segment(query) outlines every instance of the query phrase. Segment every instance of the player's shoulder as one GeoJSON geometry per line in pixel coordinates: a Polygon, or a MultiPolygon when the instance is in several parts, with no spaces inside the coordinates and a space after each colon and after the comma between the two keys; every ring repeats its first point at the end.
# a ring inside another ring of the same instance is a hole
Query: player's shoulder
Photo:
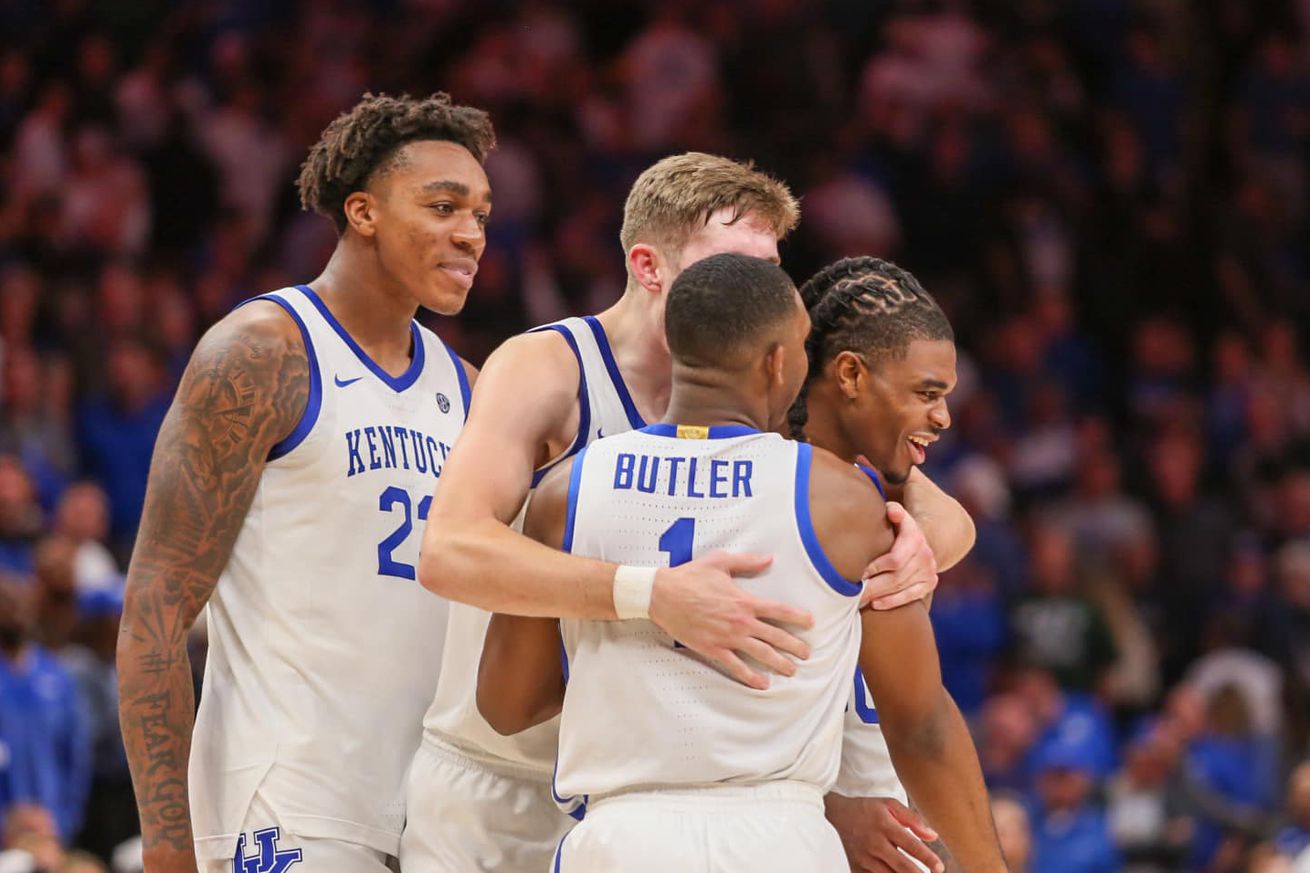
{"type": "Polygon", "coordinates": [[[304,352],[305,342],[300,327],[288,310],[274,300],[257,298],[240,306],[215,323],[204,335],[197,347],[197,351],[220,348],[235,345],[245,345],[256,351],[268,354],[304,352]]]}
{"type": "Polygon", "coordinates": [[[502,343],[489,357],[483,368],[514,369],[546,376],[570,372],[576,377],[577,371],[577,360],[564,336],[553,330],[536,330],[514,336],[502,343]]]}
{"type": "Polygon", "coordinates": [[[193,352],[174,403],[188,421],[209,423],[228,422],[228,435],[236,441],[248,442],[261,452],[287,436],[300,421],[309,404],[313,388],[310,363],[303,335],[293,318],[275,302],[256,299],[234,310],[206,331],[193,352]],[[230,425],[237,417],[223,406],[232,395],[240,398],[242,414],[250,420],[251,426],[240,428],[230,425]]]}
{"type": "Polygon", "coordinates": [[[568,411],[570,401],[577,397],[579,374],[578,363],[566,341],[554,330],[521,334],[504,341],[485,361],[478,376],[481,392],[477,397],[497,396],[502,404],[507,403],[525,412],[544,407],[561,414],[568,411]]]}
{"type": "Polygon", "coordinates": [[[839,507],[844,511],[876,510],[884,505],[884,499],[869,477],[857,467],[843,460],[827,450],[811,445],[810,491],[812,500],[820,499],[823,504],[839,507]]]}
{"type": "Polygon", "coordinates": [[[814,447],[812,451],[809,503],[813,527],[824,553],[844,579],[857,579],[871,559],[882,553],[890,543],[891,536],[886,520],[886,509],[884,500],[868,476],[855,466],[822,449],[814,447]]]}

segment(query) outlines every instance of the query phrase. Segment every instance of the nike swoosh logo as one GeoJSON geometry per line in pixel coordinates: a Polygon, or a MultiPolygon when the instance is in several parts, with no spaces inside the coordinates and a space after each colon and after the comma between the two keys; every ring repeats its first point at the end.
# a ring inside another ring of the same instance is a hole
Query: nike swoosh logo
{"type": "Polygon", "coordinates": [[[597,439],[603,438],[604,436],[603,430],[602,428],[598,428],[597,433],[597,439]]]}
{"type": "Polygon", "coordinates": [[[346,380],[342,380],[339,376],[335,376],[334,379],[335,384],[339,387],[345,387],[354,383],[363,378],[364,377],[356,377],[346,380]]]}

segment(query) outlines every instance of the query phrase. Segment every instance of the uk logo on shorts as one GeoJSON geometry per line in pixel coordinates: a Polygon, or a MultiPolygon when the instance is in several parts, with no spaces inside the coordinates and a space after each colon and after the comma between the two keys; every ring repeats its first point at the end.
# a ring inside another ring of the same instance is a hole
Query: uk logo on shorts
{"type": "Polygon", "coordinates": [[[233,873],[282,873],[302,860],[302,849],[279,849],[277,845],[280,835],[280,828],[274,827],[252,832],[256,850],[252,857],[246,857],[246,834],[239,835],[232,869],[233,873]]]}

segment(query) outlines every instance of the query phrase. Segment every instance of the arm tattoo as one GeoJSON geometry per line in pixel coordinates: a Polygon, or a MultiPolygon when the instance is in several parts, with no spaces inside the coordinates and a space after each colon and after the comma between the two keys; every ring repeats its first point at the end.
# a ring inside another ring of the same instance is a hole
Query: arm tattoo
{"type": "Polygon", "coordinates": [[[291,343],[269,317],[236,317],[214,329],[198,346],[159,434],[153,456],[141,524],[128,575],[126,599],[118,645],[120,722],[136,791],[145,849],[190,855],[192,848],[187,772],[195,704],[185,638],[227,562],[257,488],[269,449],[294,428],[307,404],[309,377],[307,357],[299,343],[291,343]]]}

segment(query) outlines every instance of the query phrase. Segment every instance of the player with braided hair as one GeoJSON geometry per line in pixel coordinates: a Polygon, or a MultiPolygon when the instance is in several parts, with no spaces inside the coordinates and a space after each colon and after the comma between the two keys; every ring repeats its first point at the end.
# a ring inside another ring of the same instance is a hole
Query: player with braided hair
{"type": "MultiPolygon", "coordinates": [[[[874,256],[843,259],[819,271],[798,289],[811,317],[811,331],[807,339],[808,375],[789,413],[791,436],[823,447],[849,462],[864,460],[881,474],[866,470],[888,497],[903,501],[921,517],[920,505],[944,506],[954,502],[920,471],[928,447],[950,423],[946,399],[956,382],[954,334],[944,312],[910,272],[874,256]]],[[[828,801],[829,818],[837,824],[844,815],[859,815],[860,807],[842,800],[870,795],[888,799],[884,811],[907,827],[896,846],[917,859],[932,863],[919,839],[926,831],[904,806],[906,794],[893,769],[874,705],[858,671],[843,741],[842,771],[828,801]]],[[[910,870],[909,861],[887,843],[872,850],[848,840],[846,847],[854,869],[867,871],[910,870]]],[[[952,540],[972,544],[972,523],[964,511],[942,513],[934,523],[966,526],[952,540]]],[[[967,546],[959,554],[939,555],[939,565],[944,571],[962,558],[967,546]]],[[[899,504],[889,503],[889,518],[902,513],[899,504]]],[[[843,837],[854,829],[838,826],[843,837]]]]}

